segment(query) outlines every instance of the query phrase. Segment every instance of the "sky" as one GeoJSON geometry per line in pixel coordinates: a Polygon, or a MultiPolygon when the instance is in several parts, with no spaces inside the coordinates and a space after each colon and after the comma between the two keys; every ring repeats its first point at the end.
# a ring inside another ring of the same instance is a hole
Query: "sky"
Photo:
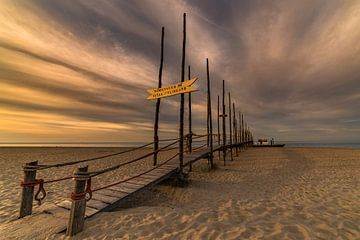
{"type": "MultiPolygon", "coordinates": [[[[230,91],[237,110],[242,112],[255,137],[269,137],[285,141],[360,142],[360,0],[186,0],[103,0],[0,0],[0,142],[137,142],[152,141],[155,101],[146,101],[147,89],[156,88],[159,70],[161,26],[165,27],[163,86],[181,82],[182,20],[182,13],[187,12],[187,36],[186,65],[191,65],[191,76],[200,78],[194,86],[200,91],[193,94],[193,132],[203,133],[206,126],[206,58],[209,58],[214,124],[216,128],[217,95],[221,94],[221,80],[225,79],[226,91],[230,91]]],[[[179,116],[179,95],[161,100],[160,119],[160,139],[178,135],[179,116]]]]}

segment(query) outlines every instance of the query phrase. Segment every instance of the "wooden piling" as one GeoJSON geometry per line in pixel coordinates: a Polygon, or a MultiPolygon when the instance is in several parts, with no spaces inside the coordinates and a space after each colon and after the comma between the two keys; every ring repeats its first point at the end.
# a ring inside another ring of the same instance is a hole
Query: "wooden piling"
{"type": "Polygon", "coordinates": [[[232,142],[232,109],[231,111],[232,106],[231,101],[231,95],[230,91],[228,92],[229,100],[228,98],[229,102],[229,107],[228,105],[229,109],[229,137],[230,153],[230,160],[233,161],[233,157],[232,142]]]}
{"type": "Polygon", "coordinates": [[[226,115],[225,104],[225,80],[223,80],[222,88],[222,119],[223,137],[223,155],[224,167],[226,164],[226,123],[225,119],[226,115]]]}
{"type": "MultiPolygon", "coordinates": [[[[157,165],[157,160],[159,144],[158,129],[159,115],[161,98],[158,98],[156,102],[155,118],[154,129],[154,147],[153,164],[154,166],[157,165]]],[[[164,27],[162,27],[161,42],[160,64],[159,71],[158,84],[158,88],[161,88],[162,86],[162,74],[163,66],[164,46],[164,27]]]]}
{"type": "MultiPolygon", "coordinates": [[[[189,145],[189,151],[191,154],[192,150],[192,105],[191,92],[189,92],[188,95],[188,127],[189,145]]],[[[191,69],[189,64],[188,69],[188,78],[190,81],[191,77],[191,69]]]]}
{"type": "Polygon", "coordinates": [[[208,137],[210,148],[210,154],[209,158],[210,164],[210,168],[213,168],[213,137],[212,121],[211,102],[211,89],[209,71],[209,62],[207,57],[206,61],[207,77],[207,109],[208,123],[209,133],[208,137]]]}
{"type": "MultiPolygon", "coordinates": [[[[188,95],[188,130],[188,150],[190,154],[192,151],[192,105],[192,99],[191,92],[189,92],[188,95]]],[[[191,68],[189,64],[188,69],[188,78],[190,81],[191,77],[191,68]]],[[[192,165],[190,162],[189,166],[189,170],[191,173],[192,169],[192,165]]]]}
{"type": "Polygon", "coordinates": [[[238,146],[237,131],[237,121],[236,116],[235,105],[233,102],[233,126],[234,140],[236,155],[238,155],[238,146]]]}
{"type": "MultiPolygon", "coordinates": [[[[220,128],[220,97],[218,94],[217,99],[217,138],[218,144],[220,147],[221,143],[220,128]]],[[[221,156],[221,152],[219,150],[218,153],[218,157],[220,161],[221,156]]]]}
{"type": "MultiPolygon", "coordinates": [[[[81,197],[77,197],[77,200],[72,200],[72,203],[70,211],[70,215],[66,234],[68,236],[73,236],[82,231],[84,227],[85,214],[86,206],[86,201],[85,196],[81,197]]],[[[86,164],[85,166],[81,166],[77,168],[74,172],[74,178],[75,182],[74,193],[75,196],[80,194],[80,195],[84,193],[85,192],[86,182],[88,177],[87,173],[88,171],[88,167],[86,164]]]]}
{"type": "Polygon", "coordinates": [[[34,193],[35,184],[31,184],[31,183],[35,183],[36,179],[36,171],[35,167],[38,165],[38,161],[33,161],[25,164],[24,169],[23,167],[24,175],[23,185],[22,189],[21,202],[19,214],[19,218],[21,218],[32,214],[32,210],[34,193]]]}
{"type": "MultiPolygon", "coordinates": [[[[184,94],[182,93],[180,97],[180,116],[179,137],[179,166],[182,174],[183,168],[184,146],[184,94]]],[[[185,63],[186,43],[186,13],[184,13],[183,16],[183,43],[182,56],[181,77],[181,82],[185,82],[185,63]]]]}
{"type": "Polygon", "coordinates": [[[239,110],[238,115],[239,116],[238,123],[238,137],[239,149],[240,153],[242,149],[241,140],[241,113],[239,110]]]}

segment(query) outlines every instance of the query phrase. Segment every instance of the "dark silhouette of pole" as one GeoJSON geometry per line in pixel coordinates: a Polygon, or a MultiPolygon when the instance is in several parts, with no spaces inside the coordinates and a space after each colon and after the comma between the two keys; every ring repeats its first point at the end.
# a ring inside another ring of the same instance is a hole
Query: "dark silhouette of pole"
{"type": "Polygon", "coordinates": [[[237,121],[236,116],[235,105],[233,102],[233,127],[234,137],[234,141],[236,153],[237,156],[238,154],[238,146],[237,131],[237,121]]]}
{"type": "Polygon", "coordinates": [[[217,133],[218,145],[220,145],[221,144],[220,139],[220,97],[218,94],[217,99],[217,133]]]}
{"type": "MultiPolygon", "coordinates": [[[[153,164],[154,166],[157,165],[157,157],[158,153],[157,151],[159,147],[158,127],[159,118],[160,104],[161,99],[159,97],[156,102],[155,120],[154,127],[154,147],[153,164]]],[[[160,63],[159,73],[158,84],[158,88],[161,88],[162,86],[162,75],[163,65],[164,45],[164,27],[162,27],[161,44],[160,63]]]]}
{"type": "Polygon", "coordinates": [[[238,126],[238,137],[239,149],[241,152],[242,148],[241,135],[241,113],[239,110],[238,115],[239,113],[238,126]]]}
{"type": "Polygon", "coordinates": [[[223,83],[222,88],[223,86],[222,93],[222,119],[223,137],[223,155],[224,167],[226,164],[226,123],[225,119],[226,115],[225,104],[225,82],[223,79],[223,83]]]}
{"type": "Polygon", "coordinates": [[[232,112],[231,107],[232,109],[231,99],[231,95],[230,90],[228,94],[229,96],[229,107],[228,105],[229,109],[229,139],[230,151],[230,155],[231,157],[230,156],[231,161],[233,161],[233,157],[232,144],[232,112]]]}
{"type": "Polygon", "coordinates": [[[209,67],[209,62],[207,57],[206,61],[207,75],[207,100],[208,124],[209,132],[208,139],[210,146],[210,157],[209,155],[210,168],[213,168],[213,138],[212,133],[213,135],[212,128],[212,121],[211,102],[211,88],[210,84],[209,67]]]}
{"type": "MultiPolygon", "coordinates": [[[[181,173],[182,173],[183,169],[183,165],[184,147],[184,94],[181,94],[180,99],[180,118],[179,137],[179,165],[181,173]]],[[[181,79],[181,82],[184,82],[185,78],[185,63],[186,43],[186,13],[184,13],[183,16],[183,40],[182,59],[181,79]]]]}
{"type": "MultiPolygon", "coordinates": [[[[189,92],[188,95],[188,102],[189,114],[188,112],[189,130],[188,128],[189,132],[188,138],[189,144],[189,149],[188,149],[191,154],[192,150],[192,105],[191,107],[192,101],[191,96],[191,92],[189,92]]],[[[190,64],[188,67],[188,78],[190,81],[191,77],[191,73],[190,64]]]]}

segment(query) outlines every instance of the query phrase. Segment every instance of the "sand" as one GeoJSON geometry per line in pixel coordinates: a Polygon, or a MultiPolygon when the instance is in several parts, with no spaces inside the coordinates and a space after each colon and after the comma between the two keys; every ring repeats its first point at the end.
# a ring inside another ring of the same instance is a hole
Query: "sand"
{"type": "MultiPolygon", "coordinates": [[[[218,162],[218,169],[208,172],[205,161],[195,164],[190,176],[190,185],[185,188],[174,187],[167,184],[162,184],[136,195],[120,208],[113,211],[100,213],[86,221],[85,230],[72,239],[360,239],[360,150],[325,148],[289,148],[257,149],[253,148],[241,153],[225,166],[218,162]]],[[[63,234],[48,234],[44,232],[38,236],[28,229],[15,232],[17,221],[12,222],[9,220],[16,218],[20,188],[18,188],[20,165],[30,159],[53,159],[57,161],[71,157],[80,157],[111,152],[116,149],[63,149],[16,149],[2,148],[0,152],[1,157],[8,160],[1,160],[0,194],[1,210],[0,239],[67,239],[63,234]]],[[[62,187],[53,186],[54,192],[47,201],[55,201],[58,189],[62,187]]],[[[124,173],[116,173],[116,176],[130,175],[134,166],[124,173]]],[[[140,167],[146,168],[150,161],[140,167]]],[[[113,163],[120,160],[112,159],[113,163]]],[[[72,187],[71,180],[68,187],[72,187]]]]}

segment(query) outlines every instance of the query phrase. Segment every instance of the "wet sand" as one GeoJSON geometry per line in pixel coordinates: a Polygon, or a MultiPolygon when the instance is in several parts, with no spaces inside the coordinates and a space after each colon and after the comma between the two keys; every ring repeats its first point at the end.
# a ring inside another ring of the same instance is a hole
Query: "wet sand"
{"type": "MultiPolygon", "coordinates": [[[[100,213],[86,221],[84,231],[73,239],[254,239],[360,239],[360,150],[325,148],[289,148],[257,149],[253,148],[241,153],[225,166],[218,162],[218,169],[209,172],[205,161],[195,164],[190,176],[190,185],[185,188],[173,187],[166,184],[162,184],[136,195],[120,208],[110,212],[100,213]]],[[[0,218],[0,239],[65,239],[63,234],[51,235],[47,234],[35,235],[14,230],[17,221],[9,222],[17,216],[20,189],[19,184],[22,164],[29,160],[37,159],[41,161],[52,158],[54,162],[70,159],[105,154],[116,151],[112,148],[36,148],[32,149],[16,148],[0,148],[1,165],[0,218]]],[[[47,201],[53,201],[71,191],[72,183],[70,179],[66,186],[58,184],[47,188],[50,193],[47,201]]],[[[144,164],[130,167],[125,171],[109,174],[107,178],[109,182],[115,177],[123,177],[130,174],[138,168],[146,168],[151,165],[151,157],[144,164]]],[[[113,158],[110,163],[99,162],[89,166],[94,168],[124,160],[124,156],[122,159],[113,158]]],[[[67,173],[58,170],[57,176],[62,176],[67,173]]],[[[73,167],[66,170],[72,171],[73,167]]]]}

